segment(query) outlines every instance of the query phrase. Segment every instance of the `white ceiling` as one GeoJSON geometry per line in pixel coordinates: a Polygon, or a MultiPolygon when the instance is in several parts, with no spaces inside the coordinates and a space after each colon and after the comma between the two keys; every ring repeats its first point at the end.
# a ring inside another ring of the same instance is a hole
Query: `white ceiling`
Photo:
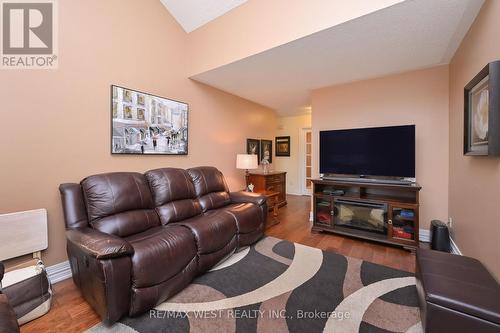
{"type": "Polygon", "coordinates": [[[188,33],[213,20],[247,1],[248,0],[160,0],[162,3],[187,33],[188,33]]]}
{"type": "Polygon", "coordinates": [[[396,5],[330,28],[269,50],[194,76],[191,78],[274,109],[281,115],[291,115],[303,113],[304,107],[310,105],[310,90],[336,84],[371,78],[449,63],[450,60],[483,4],[484,0],[408,0],[396,5]]]}

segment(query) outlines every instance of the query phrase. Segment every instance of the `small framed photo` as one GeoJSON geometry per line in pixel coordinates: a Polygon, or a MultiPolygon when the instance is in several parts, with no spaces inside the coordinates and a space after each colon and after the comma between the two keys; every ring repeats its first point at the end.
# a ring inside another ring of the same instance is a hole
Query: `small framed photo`
{"type": "Polygon", "coordinates": [[[472,156],[489,155],[498,155],[500,152],[500,143],[499,145],[500,134],[500,60],[489,64],[480,71],[464,88],[464,155],[472,156]]]}
{"type": "Polygon", "coordinates": [[[275,151],[276,156],[285,156],[289,157],[290,155],[290,136],[280,136],[275,138],[275,151]]]}
{"type": "Polygon", "coordinates": [[[247,144],[246,142],[247,148],[246,146],[247,152],[247,154],[251,154],[259,156],[258,157],[258,162],[260,165],[260,159],[261,161],[260,154],[260,140],[258,139],[248,139],[247,137],[247,144]]]}
{"type": "Polygon", "coordinates": [[[260,155],[261,161],[262,161],[266,160],[267,162],[272,163],[272,140],[261,140],[260,143],[261,154],[260,155]]]}

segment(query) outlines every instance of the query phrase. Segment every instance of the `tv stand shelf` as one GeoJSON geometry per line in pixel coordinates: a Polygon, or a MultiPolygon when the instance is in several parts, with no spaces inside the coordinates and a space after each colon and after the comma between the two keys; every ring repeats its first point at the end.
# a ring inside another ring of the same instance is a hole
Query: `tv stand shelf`
{"type": "Polygon", "coordinates": [[[417,184],[394,184],[356,181],[313,179],[313,232],[319,232],[323,231],[375,241],[387,244],[398,245],[413,251],[418,245],[419,240],[418,236],[419,224],[418,216],[419,206],[419,192],[422,188],[417,184]]]}

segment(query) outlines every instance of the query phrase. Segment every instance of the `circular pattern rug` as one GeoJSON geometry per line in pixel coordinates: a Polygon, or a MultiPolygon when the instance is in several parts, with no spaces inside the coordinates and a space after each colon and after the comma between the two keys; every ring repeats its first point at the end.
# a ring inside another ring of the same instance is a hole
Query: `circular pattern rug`
{"type": "Polygon", "coordinates": [[[275,332],[422,332],[414,274],[387,267],[267,236],[255,244],[233,255],[210,271],[200,276],[181,292],[147,312],[137,317],[127,317],[110,327],[99,324],[88,330],[87,333],[121,332],[275,332]]]}

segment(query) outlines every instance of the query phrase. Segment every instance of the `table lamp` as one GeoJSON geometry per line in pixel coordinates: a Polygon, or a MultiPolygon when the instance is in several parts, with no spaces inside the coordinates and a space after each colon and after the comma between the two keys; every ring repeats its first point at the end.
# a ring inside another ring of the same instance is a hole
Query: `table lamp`
{"type": "Polygon", "coordinates": [[[258,167],[258,159],[257,155],[253,154],[237,154],[236,168],[241,169],[245,169],[246,171],[245,175],[246,185],[246,190],[248,190],[250,176],[249,175],[249,169],[257,169],[258,167]]]}

